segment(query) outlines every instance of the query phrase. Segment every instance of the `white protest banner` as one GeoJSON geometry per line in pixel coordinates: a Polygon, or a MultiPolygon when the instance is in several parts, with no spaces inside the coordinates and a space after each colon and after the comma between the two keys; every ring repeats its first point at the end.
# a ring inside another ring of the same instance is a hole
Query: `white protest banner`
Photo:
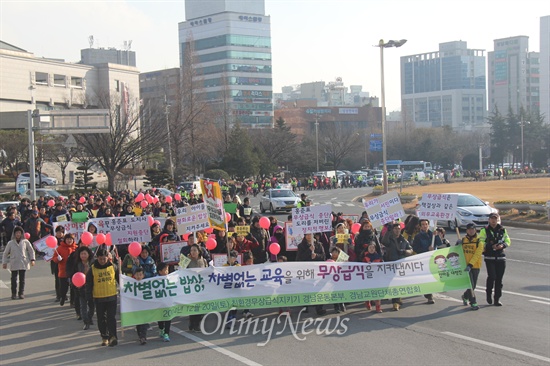
{"type": "Polygon", "coordinates": [[[182,207],[178,207],[176,210],[176,224],[178,232],[183,234],[191,232],[196,232],[204,229],[210,227],[207,208],[205,203],[200,203],[194,205],[182,207]]]}
{"type": "Polygon", "coordinates": [[[55,252],[55,248],[51,248],[47,246],[46,241],[46,239],[53,235],[48,235],[44,237],[33,242],[33,245],[38,252],[40,252],[45,253],[44,257],[43,257],[45,261],[49,261],[52,259],[55,252]]]}
{"type": "Polygon", "coordinates": [[[291,222],[286,222],[285,225],[285,234],[286,250],[289,251],[297,251],[299,245],[303,239],[304,235],[300,232],[297,232],[294,230],[291,222]]]}
{"type": "Polygon", "coordinates": [[[463,290],[471,287],[469,274],[463,270],[466,266],[462,246],[455,246],[408,257],[394,262],[376,263],[334,262],[295,262],[273,263],[250,266],[234,266],[182,269],[165,276],[153,277],[139,281],[123,275],[120,279],[121,319],[122,327],[168,320],[178,316],[227,311],[234,307],[238,309],[257,309],[338,303],[350,303],[381,299],[399,298],[456,290],[463,290]]]}
{"type": "Polygon", "coordinates": [[[55,229],[59,226],[63,226],[66,234],[73,234],[75,240],[75,244],[79,242],[81,234],[88,229],[89,222],[76,222],[65,221],[61,222],[55,222],[52,224],[53,228],[52,232],[55,232],[55,229]]]}
{"type": "Polygon", "coordinates": [[[451,221],[455,219],[455,214],[457,206],[458,198],[457,194],[424,193],[420,202],[420,206],[418,210],[418,215],[420,219],[425,219],[437,221],[438,220],[447,220],[451,221]]]}
{"type": "Polygon", "coordinates": [[[137,217],[133,216],[123,216],[125,217],[106,218],[96,218],[89,221],[94,223],[98,229],[98,233],[111,233],[111,240],[113,245],[128,244],[135,241],[138,242],[151,242],[151,231],[149,225],[148,216],[142,216],[137,217]]]}
{"type": "Polygon", "coordinates": [[[373,227],[379,227],[405,216],[405,213],[397,192],[393,191],[370,200],[363,199],[363,203],[373,227]]]}
{"type": "Polygon", "coordinates": [[[168,242],[166,243],[160,243],[160,249],[161,261],[170,264],[177,264],[180,259],[180,253],[182,248],[188,245],[187,242],[168,242]]]}
{"type": "Polygon", "coordinates": [[[312,206],[296,208],[292,208],[292,223],[294,231],[304,234],[309,233],[324,232],[328,232],[332,231],[332,222],[331,218],[332,212],[332,205],[320,205],[318,206],[312,206]]]}

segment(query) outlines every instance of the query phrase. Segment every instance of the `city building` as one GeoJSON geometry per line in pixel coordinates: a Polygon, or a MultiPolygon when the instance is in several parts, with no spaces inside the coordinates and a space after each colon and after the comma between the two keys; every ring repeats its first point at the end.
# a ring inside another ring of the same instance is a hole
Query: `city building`
{"type": "Polygon", "coordinates": [[[539,53],[535,52],[529,52],[529,37],[525,36],[517,36],[494,40],[494,51],[488,53],[488,68],[489,72],[488,79],[489,113],[494,112],[497,108],[501,114],[507,114],[510,107],[514,113],[518,113],[522,107],[529,112],[534,112],[539,110],[540,101],[539,98],[539,53]]]}
{"type": "Polygon", "coordinates": [[[545,123],[550,123],[550,16],[545,16],[540,18],[540,92],[540,112],[544,117],[545,123]]]}
{"type": "MultiPolygon", "coordinates": [[[[19,112],[36,109],[43,110],[88,109],[98,107],[100,98],[108,98],[120,104],[122,110],[132,107],[137,107],[139,103],[139,71],[134,67],[116,64],[107,63],[95,65],[68,63],[62,60],[37,57],[32,53],[0,40],[0,108],[0,112],[19,112]]],[[[7,114],[3,114],[0,123],[0,128],[26,128],[26,122],[22,124],[20,120],[9,118],[7,114]]]]}
{"type": "Polygon", "coordinates": [[[240,122],[245,128],[273,127],[273,107],[270,17],[265,14],[265,0],[236,1],[228,0],[185,0],[185,21],[179,24],[180,65],[194,68],[195,73],[194,80],[200,81],[207,100],[220,110],[216,113],[219,117],[230,114],[232,123],[240,122]]]}
{"type": "Polygon", "coordinates": [[[115,48],[93,48],[89,47],[91,48],[81,50],[81,59],[80,63],[88,65],[94,65],[108,63],[124,65],[136,67],[136,56],[135,52],[128,49],[124,50],[120,50],[115,48]]]}
{"type": "Polygon", "coordinates": [[[416,127],[439,127],[448,126],[457,131],[475,131],[486,127],[486,74],[484,50],[467,48],[467,41],[454,41],[439,44],[439,51],[401,57],[401,79],[402,119],[408,123],[412,122],[416,127]]]}

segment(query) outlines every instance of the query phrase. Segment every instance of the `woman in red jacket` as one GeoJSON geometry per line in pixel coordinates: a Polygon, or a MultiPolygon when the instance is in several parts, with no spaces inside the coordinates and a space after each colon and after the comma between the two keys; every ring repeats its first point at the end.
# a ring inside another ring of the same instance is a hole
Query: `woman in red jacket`
{"type": "Polygon", "coordinates": [[[56,251],[57,255],[54,254],[52,260],[58,264],[58,273],[60,293],[60,305],[63,306],[65,302],[65,300],[69,286],[69,281],[66,269],[69,256],[77,249],[74,239],[73,234],[68,233],[64,236],[63,240],[57,248],[56,251]]]}

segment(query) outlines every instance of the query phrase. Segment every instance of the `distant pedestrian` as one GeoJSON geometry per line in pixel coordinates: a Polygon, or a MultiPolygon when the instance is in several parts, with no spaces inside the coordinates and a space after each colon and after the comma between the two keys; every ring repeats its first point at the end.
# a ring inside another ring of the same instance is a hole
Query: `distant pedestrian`
{"type": "Polygon", "coordinates": [[[30,242],[24,238],[24,231],[20,226],[16,226],[13,230],[12,240],[8,242],[3,254],[2,263],[3,269],[9,269],[11,272],[11,300],[17,299],[16,294],[18,294],[19,299],[24,299],[25,279],[26,270],[35,265],[35,253],[30,242]],[[19,290],[17,293],[17,279],[19,276],[19,290]]]}

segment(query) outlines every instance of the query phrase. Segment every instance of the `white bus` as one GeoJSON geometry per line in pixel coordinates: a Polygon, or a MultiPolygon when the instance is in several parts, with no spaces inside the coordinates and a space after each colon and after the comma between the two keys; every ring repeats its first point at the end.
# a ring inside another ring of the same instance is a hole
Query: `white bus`
{"type": "Polygon", "coordinates": [[[432,166],[431,162],[419,161],[404,161],[399,164],[400,168],[406,171],[421,171],[432,170],[432,166]]]}

